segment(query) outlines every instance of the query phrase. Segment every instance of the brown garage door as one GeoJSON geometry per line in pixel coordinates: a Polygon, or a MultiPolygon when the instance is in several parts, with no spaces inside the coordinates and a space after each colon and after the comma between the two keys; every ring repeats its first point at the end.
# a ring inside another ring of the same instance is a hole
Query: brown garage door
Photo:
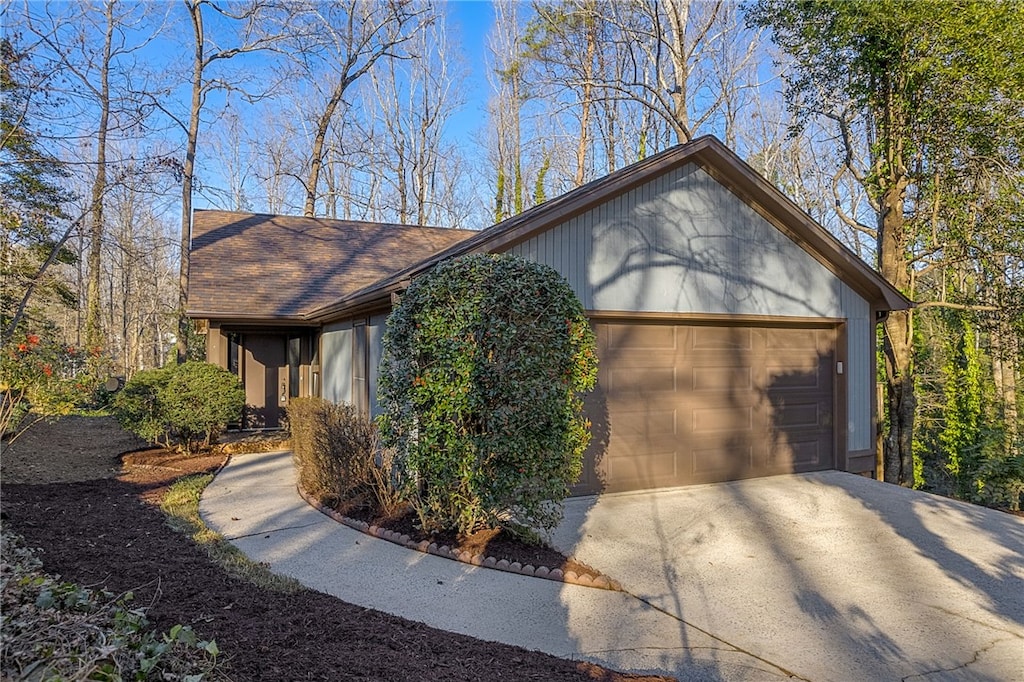
{"type": "Polygon", "coordinates": [[[722,481],[783,473],[812,471],[833,468],[833,379],[836,331],[832,328],[809,328],[622,323],[596,323],[600,363],[598,388],[587,400],[595,436],[584,476],[575,494],[598,490],[619,491],[722,481]]]}

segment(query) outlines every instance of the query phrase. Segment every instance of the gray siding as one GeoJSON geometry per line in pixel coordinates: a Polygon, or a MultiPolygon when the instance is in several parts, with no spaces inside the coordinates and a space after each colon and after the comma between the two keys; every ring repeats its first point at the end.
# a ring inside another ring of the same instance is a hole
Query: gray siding
{"type": "Polygon", "coordinates": [[[829,317],[842,317],[839,280],[827,269],[700,168],[692,164],[658,178],[512,248],[512,252],[555,267],[570,282],[586,309],[646,312],[672,312],[829,317]]]}
{"type": "Polygon", "coordinates": [[[383,337],[387,315],[381,314],[370,318],[368,327],[369,355],[369,405],[371,418],[376,417],[381,411],[377,397],[377,392],[380,362],[382,357],[383,345],[383,337]]]}
{"type": "Polygon", "coordinates": [[[324,399],[337,403],[352,403],[352,330],[351,321],[327,325],[322,329],[321,340],[322,395],[324,399]]]}
{"type": "Polygon", "coordinates": [[[847,320],[847,350],[848,450],[864,450],[872,448],[870,405],[873,378],[870,368],[874,328],[869,304],[793,241],[696,165],[690,164],[639,187],[512,248],[509,252],[552,266],[566,278],[587,310],[768,316],[838,318],[847,320]]]}
{"type": "Polygon", "coordinates": [[[870,304],[843,284],[842,290],[843,307],[847,321],[847,367],[845,371],[847,382],[848,420],[848,447],[851,451],[872,449],[874,445],[871,429],[871,400],[875,385],[871,357],[874,346],[875,327],[871,315],[870,304]]]}
{"type": "MultiPolygon", "coordinates": [[[[324,327],[321,336],[323,383],[322,395],[326,399],[336,403],[357,403],[353,394],[355,377],[353,373],[353,324],[349,321],[331,324],[324,327]]],[[[369,318],[368,324],[354,331],[367,334],[368,348],[368,392],[370,416],[374,417],[381,412],[376,398],[379,369],[383,346],[383,336],[387,315],[381,314],[369,318]]]]}

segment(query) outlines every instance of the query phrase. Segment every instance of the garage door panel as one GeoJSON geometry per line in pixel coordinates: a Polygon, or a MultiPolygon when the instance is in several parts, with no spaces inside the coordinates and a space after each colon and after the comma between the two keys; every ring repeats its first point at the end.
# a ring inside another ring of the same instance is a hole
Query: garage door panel
{"type": "Polygon", "coordinates": [[[607,330],[607,349],[614,350],[674,350],[676,346],[676,327],[668,325],[641,325],[608,325],[607,330]]]}
{"type": "Polygon", "coordinates": [[[608,372],[608,381],[606,387],[611,394],[638,393],[672,392],[676,391],[675,370],[671,367],[664,368],[650,367],[620,367],[608,372]]]}
{"type": "Polygon", "coordinates": [[[767,349],[772,350],[788,350],[792,349],[809,350],[817,350],[817,344],[816,339],[813,333],[809,334],[806,330],[794,329],[767,329],[765,335],[765,344],[767,349]]]}
{"type": "Polygon", "coordinates": [[[754,387],[752,367],[740,367],[726,366],[724,367],[693,367],[691,373],[692,380],[691,387],[693,391],[706,391],[719,392],[727,389],[748,391],[754,387]]]}
{"type": "Polygon", "coordinates": [[[691,410],[691,431],[695,434],[742,432],[751,432],[754,422],[754,411],[752,406],[729,406],[706,408],[696,408],[691,410]]]}
{"type": "Polygon", "coordinates": [[[637,411],[617,410],[612,402],[609,412],[615,415],[611,425],[613,438],[622,439],[628,446],[635,446],[642,443],[644,439],[649,439],[664,435],[673,442],[677,435],[676,422],[676,409],[653,408],[648,411],[637,411]]]}
{"type": "Polygon", "coordinates": [[[755,467],[753,447],[747,439],[736,439],[731,443],[709,443],[699,444],[691,449],[690,463],[689,470],[691,477],[697,478],[701,482],[707,482],[711,480],[731,480],[744,477],[747,473],[755,467]]]}
{"type": "Polygon", "coordinates": [[[696,326],[690,328],[690,333],[688,337],[690,341],[689,348],[693,350],[711,350],[719,353],[724,349],[747,350],[753,348],[753,338],[752,329],[737,327],[726,327],[696,326]]]}
{"type": "Polygon", "coordinates": [[[771,450],[768,463],[771,468],[788,472],[801,472],[818,470],[823,464],[830,464],[830,456],[826,459],[822,444],[819,439],[811,437],[805,440],[792,440],[784,437],[783,442],[774,444],[771,450]]]}
{"type": "Polygon", "coordinates": [[[618,490],[668,486],[678,479],[675,452],[671,451],[640,454],[631,456],[609,457],[604,460],[607,480],[615,483],[618,490]]]}
{"type": "Polygon", "coordinates": [[[830,382],[826,381],[831,377],[822,377],[818,361],[813,362],[794,363],[787,366],[772,365],[767,368],[766,376],[768,384],[767,388],[768,392],[778,389],[807,389],[824,390],[830,382]]]}
{"type": "Polygon", "coordinates": [[[729,480],[794,471],[829,469],[833,464],[833,385],[835,330],[824,328],[790,328],[643,323],[600,323],[595,325],[599,342],[601,413],[606,415],[607,439],[596,439],[607,446],[605,452],[592,454],[589,461],[601,461],[590,480],[600,477],[605,490],[624,490],[729,480]]]}
{"type": "Polygon", "coordinates": [[[781,427],[788,430],[794,427],[809,427],[813,430],[827,426],[822,418],[822,406],[817,403],[790,403],[792,404],[777,405],[772,409],[771,420],[776,427],[781,427]]]}

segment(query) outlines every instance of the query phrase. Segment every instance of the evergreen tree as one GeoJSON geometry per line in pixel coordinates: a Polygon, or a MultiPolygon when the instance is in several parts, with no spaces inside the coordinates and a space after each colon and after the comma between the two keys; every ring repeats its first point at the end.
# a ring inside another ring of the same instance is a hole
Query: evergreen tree
{"type": "Polygon", "coordinates": [[[10,339],[19,325],[35,318],[36,310],[28,306],[32,299],[49,304],[75,305],[77,296],[64,284],[50,273],[53,263],[73,263],[76,255],[64,245],[73,232],[63,207],[72,197],[60,184],[68,174],[62,163],[41,148],[38,137],[30,122],[36,107],[49,104],[46,77],[34,68],[27,52],[20,50],[14,37],[3,37],[0,41],[0,312],[1,346],[10,339]]]}

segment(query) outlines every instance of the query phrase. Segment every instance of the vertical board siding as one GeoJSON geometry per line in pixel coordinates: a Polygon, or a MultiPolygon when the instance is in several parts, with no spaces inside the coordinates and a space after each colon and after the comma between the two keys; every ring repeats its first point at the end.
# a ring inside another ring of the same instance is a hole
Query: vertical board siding
{"type": "Polygon", "coordinates": [[[698,166],[689,164],[643,184],[510,249],[511,253],[552,266],[565,277],[587,310],[838,318],[847,320],[846,377],[848,409],[848,450],[866,450],[872,447],[870,398],[874,379],[870,370],[875,331],[869,304],[809,254],[698,166]]]}
{"type": "Polygon", "coordinates": [[[383,338],[386,325],[387,314],[381,314],[371,317],[368,325],[369,359],[369,405],[371,418],[375,417],[382,412],[378,400],[377,395],[379,368],[383,350],[383,338]]]}
{"type": "Polygon", "coordinates": [[[352,329],[350,321],[326,325],[323,329],[321,336],[321,348],[322,398],[335,403],[352,403],[352,329]]]}
{"type": "Polygon", "coordinates": [[[875,328],[869,304],[844,284],[842,288],[843,309],[847,320],[847,367],[845,371],[847,380],[848,422],[848,446],[850,450],[868,450],[874,448],[874,439],[871,430],[871,401],[876,379],[871,370],[872,365],[871,358],[875,343],[875,328]]]}
{"type": "Polygon", "coordinates": [[[657,178],[512,248],[511,253],[550,265],[566,277],[586,308],[644,312],[678,312],[815,317],[842,317],[838,278],[704,171],[691,164],[657,178]]]}

